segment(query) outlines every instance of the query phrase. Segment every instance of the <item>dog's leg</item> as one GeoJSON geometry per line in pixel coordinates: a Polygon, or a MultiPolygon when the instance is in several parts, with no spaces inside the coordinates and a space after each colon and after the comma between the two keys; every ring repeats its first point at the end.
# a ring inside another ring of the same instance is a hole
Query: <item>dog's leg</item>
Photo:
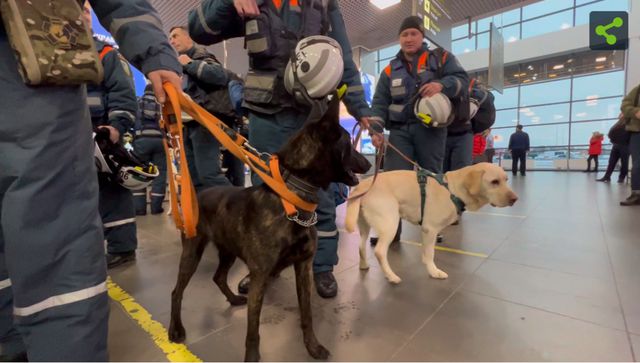
{"type": "Polygon", "coordinates": [[[437,268],[437,267],[434,261],[435,247],[436,242],[437,238],[437,233],[433,229],[426,231],[423,228],[422,232],[423,252],[422,260],[426,267],[429,274],[432,278],[441,279],[445,279],[449,276],[447,273],[437,268]]]}
{"type": "Polygon", "coordinates": [[[213,280],[220,289],[232,306],[247,304],[247,299],[245,296],[235,295],[231,290],[228,285],[227,279],[229,270],[235,261],[236,260],[236,256],[229,252],[218,246],[219,252],[219,265],[213,277],[213,280]]]}
{"type": "Polygon", "coordinates": [[[186,239],[183,234],[182,241],[183,248],[181,257],[177,283],[172,293],[171,308],[171,318],[169,330],[169,339],[174,342],[184,342],[186,335],[181,318],[181,306],[184,290],[188,284],[200,261],[207,241],[206,237],[201,234],[191,239],[186,239]]]}
{"type": "Polygon", "coordinates": [[[267,273],[255,271],[250,271],[251,281],[250,281],[248,301],[248,321],[247,334],[245,344],[245,361],[260,361],[259,345],[260,341],[259,331],[260,317],[267,280],[269,277],[267,273]]]}
{"type": "Polygon", "coordinates": [[[358,226],[360,234],[361,241],[359,249],[359,255],[360,259],[359,268],[362,270],[369,270],[369,265],[367,259],[367,240],[368,240],[371,227],[367,222],[361,214],[358,220],[358,226]]]}
{"type": "Polygon", "coordinates": [[[389,215],[387,219],[378,224],[378,226],[374,225],[379,238],[374,251],[376,257],[387,279],[392,283],[397,284],[401,282],[401,278],[394,273],[389,264],[387,256],[389,247],[396,233],[399,220],[399,214],[397,213],[394,215],[389,215]]]}
{"type": "Polygon", "coordinates": [[[311,306],[311,269],[312,259],[295,263],[294,267],[296,276],[296,286],[301,317],[301,324],[305,345],[310,355],[316,359],[326,359],[330,354],[328,350],[318,342],[313,329],[311,306]]]}

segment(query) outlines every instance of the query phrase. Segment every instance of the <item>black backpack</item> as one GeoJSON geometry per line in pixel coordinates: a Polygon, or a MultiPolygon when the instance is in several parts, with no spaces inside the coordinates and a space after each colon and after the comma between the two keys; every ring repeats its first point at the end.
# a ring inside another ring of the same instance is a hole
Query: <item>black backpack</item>
{"type": "MultiPolygon", "coordinates": [[[[454,115],[454,118],[449,127],[453,126],[456,127],[468,123],[469,117],[469,92],[461,92],[461,94],[456,97],[450,99],[452,103],[452,111],[454,115]]],[[[431,51],[436,58],[437,62],[437,78],[442,80],[443,74],[443,67],[448,56],[448,52],[442,48],[439,47],[431,51]]]]}
{"type": "Polygon", "coordinates": [[[469,86],[469,93],[471,98],[478,102],[478,110],[471,121],[472,125],[472,130],[474,134],[480,133],[492,127],[495,122],[496,116],[496,110],[494,102],[494,95],[489,91],[485,89],[480,89],[476,84],[476,79],[472,79],[469,86]]]}

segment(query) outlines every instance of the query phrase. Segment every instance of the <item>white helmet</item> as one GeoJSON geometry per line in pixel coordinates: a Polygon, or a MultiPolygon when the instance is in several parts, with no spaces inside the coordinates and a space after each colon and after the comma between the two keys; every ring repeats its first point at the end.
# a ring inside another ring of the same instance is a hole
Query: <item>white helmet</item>
{"type": "Polygon", "coordinates": [[[95,146],[94,151],[94,156],[97,169],[98,172],[108,174],[111,179],[128,189],[134,190],[146,188],[159,174],[159,170],[154,164],[141,162],[136,156],[129,152],[120,145],[111,143],[108,139],[108,131],[106,135],[99,129],[99,134],[93,133],[95,146]]]}
{"type": "Polygon", "coordinates": [[[448,97],[441,93],[438,93],[432,96],[420,98],[415,104],[414,108],[414,112],[418,119],[422,121],[423,125],[430,127],[435,127],[437,128],[446,127],[453,121],[452,108],[452,104],[448,97]]]}
{"type": "Polygon", "coordinates": [[[479,101],[473,98],[470,98],[470,106],[469,119],[473,119],[479,109],[479,101]]]}
{"type": "Polygon", "coordinates": [[[309,97],[317,99],[322,98],[336,90],[342,78],[344,70],[344,65],[341,47],[337,41],[327,36],[316,35],[304,38],[297,43],[293,67],[291,59],[286,66],[284,80],[286,90],[293,96],[306,98],[302,92],[305,90],[309,97]],[[304,90],[299,90],[301,85],[304,90]],[[296,81],[296,75],[300,85],[296,81]]]}
{"type": "Polygon", "coordinates": [[[144,167],[140,166],[120,166],[116,180],[119,184],[128,189],[134,190],[143,189],[150,185],[153,180],[159,175],[159,169],[154,165],[150,163],[144,167]]]}

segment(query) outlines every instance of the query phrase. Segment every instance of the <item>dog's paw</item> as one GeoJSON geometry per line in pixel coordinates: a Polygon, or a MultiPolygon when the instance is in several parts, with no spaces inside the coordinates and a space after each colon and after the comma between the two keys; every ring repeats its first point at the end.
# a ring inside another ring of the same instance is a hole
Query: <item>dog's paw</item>
{"type": "Polygon", "coordinates": [[[318,359],[325,360],[329,357],[330,353],[325,347],[320,344],[318,344],[313,347],[308,347],[308,351],[311,356],[315,359],[318,359]]]}
{"type": "Polygon", "coordinates": [[[366,262],[360,262],[359,268],[361,269],[359,270],[369,270],[369,268],[370,268],[368,263],[366,262]]]}
{"type": "Polygon", "coordinates": [[[229,303],[233,306],[246,305],[248,300],[247,301],[247,297],[239,295],[236,295],[229,299],[228,298],[229,303]]]}
{"type": "Polygon", "coordinates": [[[184,342],[186,337],[186,333],[184,327],[181,326],[179,327],[170,326],[170,328],[168,334],[169,340],[175,343],[180,343],[184,342]]]}
{"type": "Polygon", "coordinates": [[[429,271],[429,275],[433,278],[438,279],[444,279],[448,278],[448,274],[445,272],[437,268],[436,268],[433,270],[429,271]]]}
{"type": "Polygon", "coordinates": [[[399,284],[402,280],[399,276],[395,275],[393,276],[391,276],[387,277],[390,283],[391,282],[393,284],[399,284]]]}

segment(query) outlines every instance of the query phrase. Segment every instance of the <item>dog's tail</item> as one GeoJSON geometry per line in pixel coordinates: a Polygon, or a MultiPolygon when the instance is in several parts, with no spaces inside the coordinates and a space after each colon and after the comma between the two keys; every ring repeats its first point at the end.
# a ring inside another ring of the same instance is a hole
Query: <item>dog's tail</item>
{"type": "MultiPolygon", "coordinates": [[[[355,232],[360,211],[360,207],[362,198],[356,198],[347,202],[347,212],[345,222],[345,227],[347,231],[351,233],[355,232]]],[[[361,183],[350,192],[350,196],[358,196],[366,192],[370,188],[371,182],[371,178],[359,182],[361,183]]]]}

